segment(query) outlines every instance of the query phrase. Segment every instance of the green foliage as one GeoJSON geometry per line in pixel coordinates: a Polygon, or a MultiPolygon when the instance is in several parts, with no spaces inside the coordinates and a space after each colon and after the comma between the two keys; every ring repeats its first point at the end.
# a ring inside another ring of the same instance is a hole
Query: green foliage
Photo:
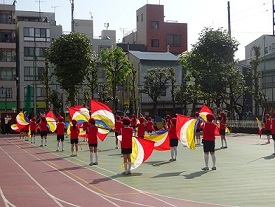
{"type": "Polygon", "coordinates": [[[131,71],[131,65],[129,61],[126,57],[125,54],[120,47],[118,47],[114,49],[107,49],[102,50],[100,54],[101,62],[103,68],[106,72],[106,78],[112,92],[113,108],[114,111],[116,111],[116,104],[115,100],[117,100],[116,94],[117,86],[120,82],[121,83],[126,80],[127,77],[131,71]]]}
{"type": "Polygon", "coordinates": [[[168,68],[152,68],[151,70],[150,68],[144,76],[143,87],[141,90],[142,93],[146,94],[152,99],[153,103],[153,111],[157,112],[156,111],[156,107],[157,107],[158,100],[163,92],[163,91],[167,89],[167,85],[169,80],[171,80],[171,73],[170,73],[168,68]]]}
{"type": "Polygon", "coordinates": [[[85,79],[87,80],[87,84],[88,90],[86,91],[84,96],[86,101],[85,102],[91,97],[93,100],[94,96],[94,93],[98,86],[98,76],[97,63],[98,57],[96,53],[94,52],[92,52],[91,57],[91,61],[90,66],[89,66],[86,74],[85,75],[85,79]]]}
{"type": "MultiPolygon", "coordinates": [[[[194,85],[193,89],[189,91],[195,99],[203,97],[209,101],[215,102],[218,107],[221,101],[224,101],[224,97],[226,96],[228,88],[237,90],[237,88],[231,87],[235,85],[234,81],[236,77],[236,72],[233,68],[233,62],[234,54],[237,50],[239,44],[235,39],[230,37],[228,33],[220,28],[216,30],[212,28],[204,28],[199,37],[198,42],[194,45],[192,50],[180,59],[181,64],[187,69],[188,73],[187,78],[192,81],[193,81],[194,85]]],[[[231,94],[235,93],[235,91],[230,91],[231,94]]]]}
{"type": "Polygon", "coordinates": [[[84,35],[80,33],[71,33],[64,35],[60,36],[59,38],[54,40],[51,46],[47,51],[47,57],[49,61],[55,65],[55,69],[54,73],[57,78],[57,80],[60,84],[63,89],[68,92],[67,101],[71,103],[72,105],[75,104],[75,96],[78,91],[78,85],[82,84],[85,75],[91,63],[91,48],[92,50],[90,39],[84,35]]]}

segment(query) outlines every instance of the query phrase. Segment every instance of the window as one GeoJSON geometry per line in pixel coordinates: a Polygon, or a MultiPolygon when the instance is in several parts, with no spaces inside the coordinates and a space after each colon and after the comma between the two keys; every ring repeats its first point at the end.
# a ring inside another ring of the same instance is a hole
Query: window
{"type": "Polygon", "coordinates": [[[151,21],[151,28],[154,29],[159,29],[159,22],[157,21],[151,21]]]}
{"type": "Polygon", "coordinates": [[[16,72],[15,68],[6,68],[2,67],[4,68],[0,68],[0,80],[9,81],[15,80],[14,79],[14,74],[16,74],[16,72]]]}
{"type": "Polygon", "coordinates": [[[137,16],[137,22],[139,22],[139,16],[137,16]]]}
{"type": "Polygon", "coordinates": [[[24,41],[28,41],[45,42],[50,42],[50,29],[46,28],[31,28],[25,27],[24,30],[24,41]]]}
{"type": "Polygon", "coordinates": [[[159,40],[157,39],[152,39],[151,42],[151,47],[159,47],[159,40]]]}
{"type": "Polygon", "coordinates": [[[143,22],[143,12],[141,15],[141,22],[143,22]]]}
{"type": "Polygon", "coordinates": [[[167,37],[167,45],[174,46],[181,46],[181,35],[176,35],[168,34],[167,37]]]}
{"type": "Polygon", "coordinates": [[[34,57],[45,57],[45,52],[46,48],[36,47],[38,48],[30,47],[25,47],[24,50],[24,54],[25,60],[33,60],[34,57]]]}
{"type": "Polygon", "coordinates": [[[0,35],[0,42],[10,42],[14,39],[12,37],[12,32],[1,32],[0,35]]]}
{"type": "Polygon", "coordinates": [[[34,71],[34,67],[24,67],[24,80],[27,81],[36,80],[40,80],[42,78],[43,74],[45,68],[41,67],[37,67],[35,71],[34,71]],[[35,72],[35,75],[34,73],[35,72]]]}
{"type": "Polygon", "coordinates": [[[15,50],[9,49],[0,49],[0,62],[15,62],[16,60],[16,54],[15,50]]]}

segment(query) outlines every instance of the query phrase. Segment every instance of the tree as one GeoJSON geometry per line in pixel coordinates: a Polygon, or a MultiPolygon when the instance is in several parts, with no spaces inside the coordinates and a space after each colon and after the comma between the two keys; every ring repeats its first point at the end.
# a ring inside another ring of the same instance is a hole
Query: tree
{"type": "Polygon", "coordinates": [[[129,61],[126,57],[125,54],[120,47],[116,47],[115,49],[109,49],[107,48],[102,50],[100,54],[101,62],[103,68],[106,72],[106,78],[112,92],[113,111],[116,112],[117,110],[117,104],[118,100],[116,94],[118,84],[121,83],[126,80],[126,79],[131,71],[131,65],[129,61]]]}
{"type": "Polygon", "coordinates": [[[142,93],[146,94],[152,99],[153,103],[153,111],[157,114],[156,110],[158,102],[158,100],[167,88],[168,81],[170,80],[170,75],[167,68],[150,68],[144,76],[143,87],[141,90],[142,93]]]}
{"type": "Polygon", "coordinates": [[[71,105],[75,105],[76,101],[76,95],[78,92],[80,84],[82,84],[85,78],[85,75],[91,63],[91,43],[89,38],[83,34],[79,33],[71,33],[69,34],[63,35],[53,41],[50,48],[47,51],[47,57],[49,61],[55,65],[54,75],[57,77],[57,81],[59,82],[61,86],[68,94],[67,100],[71,105]]]}
{"type": "Polygon", "coordinates": [[[259,115],[259,108],[261,101],[263,98],[264,94],[260,92],[260,88],[259,83],[260,72],[258,71],[258,67],[260,63],[259,57],[260,55],[260,48],[259,46],[255,46],[254,45],[253,50],[255,54],[255,58],[252,59],[250,63],[251,67],[251,70],[249,74],[251,78],[252,82],[252,84],[250,88],[250,92],[254,101],[255,101],[255,114],[256,116],[259,115]]]}
{"type": "MultiPolygon", "coordinates": [[[[231,68],[235,52],[237,51],[238,47],[238,43],[235,39],[230,37],[228,33],[220,28],[216,30],[212,28],[205,28],[200,34],[198,41],[193,47],[190,53],[187,53],[186,56],[181,57],[180,61],[187,70],[192,78],[194,82],[195,90],[192,91],[195,93],[200,92],[207,101],[208,102],[214,102],[217,106],[219,108],[222,101],[222,98],[226,91],[229,86],[228,85],[227,75],[231,68]]],[[[195,98],[198,98],[196,94],[193,94],[195,98]]],[[[194,104],[197,102],[194,100],[194,104]]]]}
{"type": "Polygon", "coordinates": [[[176,100],[175,102],[176,89],[177,87],[175,85],[176,81],[175,74],[175,69],[173,68],[169,68],[168,70],[170,78],[171,84],[171,94],[172,102],[173,114],[175,114],[175,106],[176,100]]]}
{"type": "Polygon", "coordinates": [[[87,85],[88,89],[85,91],[84,92],[85,104],[90,98],[94,99],[94,92],[98,87],[98,76],[97,63],[98,57],[96,53],[94,52],[92,52],[91,57],[91,62],[89,66],[86,75],[85,73],[85,78],[87,81],[87,85]]]}

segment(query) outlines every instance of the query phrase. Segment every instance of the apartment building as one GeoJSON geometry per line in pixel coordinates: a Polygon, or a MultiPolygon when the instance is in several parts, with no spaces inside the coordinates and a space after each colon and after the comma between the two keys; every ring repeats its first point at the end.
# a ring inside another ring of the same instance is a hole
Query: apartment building
{"type": "Polygon", "coordinates": [[[16,24],[14,20],[15,6],[16,5],[0,4],[0,111],[4,111],[9,112],[16,109],[16,98],[17,94],[16,89],[16,79],[17,81],[16,70],[16,24]]]}
{"type": "Polygon", "coordinates": [[[165,16],[164,13],[164,6],[162,5],[147,4],[136,11],[136,31],[132,31],[123,38],[123,43],[136,44],[145,44],[147,52],[170,52],[177,55],[187,50],[187,23],[179,23],[176,21],[164,21],[165,16]]]}
{"type": "MultiPolygon", "coordinates": [[[[47,12],[21,11],[16,11],[15,13],[17,25],[16,38],[17,36],[17,69],[16,73],[18,77],[18,108],[23,108],[26,110],[35,114],[37,110],[45,110],[47,102],[45,102],[46,92],[44,87],[41,82],[41,78],[45,70],[45,51],[50,45],[52,40],[62,35],[62,26],[56,25],[55,18],[55,13],[47,12]]],[[[54,84],[54,80],[51,80],[52,84],[50,90],[59,89],[58,83],[54,84]]],[[[48,71],[48,74],[52,74],[54,71],[48,71]]],[[[53,70],[50,67],[49,70],[53,70]]]]}

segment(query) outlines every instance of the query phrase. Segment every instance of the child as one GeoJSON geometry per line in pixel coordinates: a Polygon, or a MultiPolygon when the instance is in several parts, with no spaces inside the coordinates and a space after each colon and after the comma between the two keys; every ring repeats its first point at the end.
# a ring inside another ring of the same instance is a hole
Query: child
{"type": "Polygon", "coordinates": [[[118,135],[121,135],[121,129],[123,126],[123,122],[122,124],[121,118],[118,114],[116,117],[116,118],[114,130],[115,130],[115,142],[116,146],[115,149],[118,149],[118,135]]]}
{"type": "Polygon", "coordinates": [[[97,135],[98,129],[95,125],[95,119],[91,118],[89,120],[89,124],[87,128],[88,136],[88,141],[90,152],[90,166],[94,165],[98,165],[98,155],[97,148],[98,144],[97,135]],[[95,162],[93,162],[93,153],[95,156],[95,162]]]}
{"type": "Polygon", "coordinates": [[[164,126],[163,125],[164,129],[169,130],[171,125],[171,119],[170,115],[166,115],[166,117],[163,124],[164,126]]]}
{"type": "Polygon", "coordinates": [[[43,147],[43,140],[45,141],[44,143],[46,147],[47,145],[47,135],[48,131],[46,118],[44,116],[40,118],[42,119],[41,120],[39,126],[40,124],[40,131],[41,139],[41,143],[40,147],[43,147]]]}
{"type": "Polygon", "coordinates": [[[87,135],[88,133],[87,132],[88,122],[86,121],[82,124],[83,130],[84,131],[86,135],[84,137],[83,142],[86,142],[87,140],[87,135]]]}
{"type": "Polygon", "coordinates": [[[143,117],[139,117],[139,124],[136,126],[138,126],[137,135],[138,138],[144,138],[146,126],[145,123],[145,118],[143,117]]]}
{"type": "Polygon", "coordinates": [[[130,121],[130,125],[133,129],[134,133],[134,136],[136,136],[136,132],[137,124],[138,124],[137,119],[135,114],[133,114],[131,120],[130,121]]]}
{"type": "Polygon", "coordinates": [[[61,148],[63,152],[64,150],[64,135],[65,123],[62,121],[64,121],[63,117],[59,116],[61,117],[58,117],[57,130],[56,128],[57,138],[57,150],[55,151],[59,151],[60,145],[60,141],[61,143],[61,148]]]}
{"type": "Polygon", "coordinates": [[[214,120],[214,116],[211,114],[207,114],[206,117],[207,121],[204,123],[203,128],[203,145],[204,155],[205,167],[202,168],[203,171],[209,170],[208,164],[209,156],[209,152],[210,152],[212,160],[213,165],[212,170],[216,170],[216,166],[215,147],[215,134],[216,124],[212,122],[214,120]]]}
{"type": "Polygon", "coordinates": [[[265,116],[264,127],[264,131],[267,137],[267,141],[266,144],[270,144],[271,127],[271,119],[269,114],[266,114],[265,116]]]}
{"type": "Polygon", "coordinates": [[[75,124],[77,124],[77,121],[76,120],[72,120],[72,126],[70,126],[70,131],[71,135],[70,133],[71,145],[71,154],[70,156],[72,157],[77,156],[78,148],[78,140],[79,132],[80,134],[79,127],[75,124]],[[74,152],[74,147],[75,149],[75,155],[74,152]]]}
{"type": "Polygon", "coordinates": [[[37,129],[36,119],[34,116],[31,120],[30,124],[31,138],[31,143],[34,143],[35,144],[36,128],[37,129]]]}
{"type": "Polygon", "coordinates": [[[176,133],[176,120],[177,120],[174,116],[171,120],[170,128],[168,130],[168,135],[170,139],[171,155],[171,159],[169,160],[170,162],[175,161],[176,161],[177,156],[177,152],[178,140],[176,133]]]}
{"type": "Polygon", "coordinates": [[[122,137],[121,144],[121,153],[123,156],[124,170],[125,170],[123,174],[127,175],[130,174],[131,174],[131,162],[132,144],[132,140],[133,128],[129,126],[130,124],[131,123],[129,118],[125,117],[122,121],[124,126],[121,130],[122,137]]]}
{"type": "Polygon", "coordinates": [[[154,124],[151,117],[148,117],[148,120],[146,129],[148,134],[152,134],[153,130],[155,133],[154,124]]]}
{"type": "Polygon", "coordinates": [[[200,118],[199,117],[199,112],[197,112],[195,113],[195,117],[197,120],[197,124],[195,136],[196,136],[196,144],[199,145],[201,144],[201,137],[200,137],[202,129],[202,122],[200,118]]]}
{"type": "Polygon", "coordinates": [[[24,136],[23,134],[24,138],[22,138],[26,141],[28,141],[28,136],[30,124],[28,122],[28,124],[24,126],[23,130],[24,136]]]}
{"type": "Polygon", "coordinates": [[[226,131],[226,116],[225,112],[222,111],[220,114],[220,118],[221,116],[220,121],[219,130],[221,138],[222,147],[220,148],[226,149],[227,147],[227,142],[225,137],[226,131]]]}

